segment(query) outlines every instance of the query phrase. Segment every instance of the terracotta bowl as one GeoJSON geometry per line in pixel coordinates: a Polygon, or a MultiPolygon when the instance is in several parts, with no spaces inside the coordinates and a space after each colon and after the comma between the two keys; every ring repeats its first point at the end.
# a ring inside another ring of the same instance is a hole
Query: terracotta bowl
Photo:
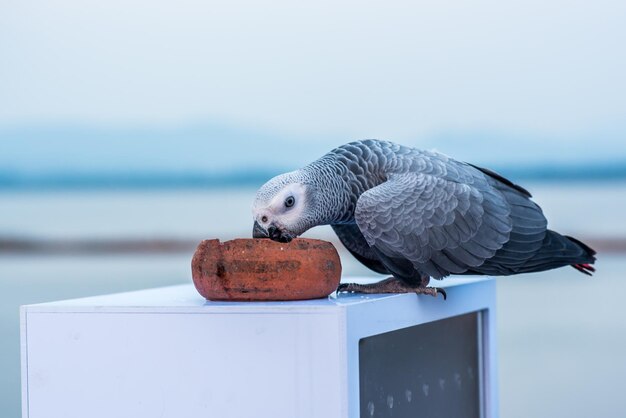
{"type": "Polygon", "coordinates": [[[303,300],[326,297],[336,289],[340,281],[341,267],[339,256],[334,246],[329,242],[311,239],[296,239],[288,243],[275,242],[268,239],[236,239],[222,243],[217,239],[201,241],[192,259],[192,273],[194,285],[201,295],[211,300],[251,301],[303,300]]]}

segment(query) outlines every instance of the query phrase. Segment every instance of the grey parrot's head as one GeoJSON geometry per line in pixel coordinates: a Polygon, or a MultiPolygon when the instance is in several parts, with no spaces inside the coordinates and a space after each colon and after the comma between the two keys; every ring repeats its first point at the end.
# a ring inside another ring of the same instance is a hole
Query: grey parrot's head
{"type": "Polygon", "coordinates": [[[312,192],[313,186],[305,182],[300,172],[296,171],[277,176],[266,183],[258,190],[252,209],[254,221],[253,238],[269,238],[275,241],[288,242],[300,235],[310,228],[315,225],[313,221],[314,193],[312,192]]]}

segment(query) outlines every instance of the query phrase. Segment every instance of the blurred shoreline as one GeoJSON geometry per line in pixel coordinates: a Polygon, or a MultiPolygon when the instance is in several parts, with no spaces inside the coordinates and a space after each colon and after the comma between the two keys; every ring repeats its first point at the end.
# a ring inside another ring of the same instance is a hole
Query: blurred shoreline
{"type": "MultiPolygon", "coordinates": [[[[128,254],[179,254],[192,253],[200,241],[193,239],[169,238],[168,237],[144,239],[52,239],[0,237],[0,255],[105,255],[128,254]]],[[[626,254],[626,238],[604,237],[577,237],[601,254],[626,254]]],[[[323,237],[337,246],[341,245],[335,236],[323,237]]]]}
{"type": "MultiPolygon", "coordinates": [[[[239,237],[251,237],[251,206],[257,187],[249,185],[235,187],[211,188],[106,189],[82,190],[71,189],[39,191],[24,189],[0,192],[0,256],[19,255],[65,255],[190,254],[202,239],[219,238],[223,241],[239,237]]],[[[626,207],[626,181],[543,182],[520,182],[531,192],[549,220],[549,228],[581,240],[601,254],[626,254],[626,225],[621,208],[626,207]]],[[[332,241],[339,248],[343,248],[329,227],[319,227],[304,236],[332,241]]]]}

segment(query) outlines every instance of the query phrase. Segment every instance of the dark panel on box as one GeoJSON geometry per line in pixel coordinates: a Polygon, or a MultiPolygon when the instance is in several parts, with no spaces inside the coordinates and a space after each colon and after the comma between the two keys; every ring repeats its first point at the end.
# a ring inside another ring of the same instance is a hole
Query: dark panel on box
{"type": "Polygon", "coordinates": [[[378,417],[413,418],[481,418],[481,360],[482,316],[480,312],[474,312],[361,339],[359,345],[360,393],[360,418],[378,417]]]}

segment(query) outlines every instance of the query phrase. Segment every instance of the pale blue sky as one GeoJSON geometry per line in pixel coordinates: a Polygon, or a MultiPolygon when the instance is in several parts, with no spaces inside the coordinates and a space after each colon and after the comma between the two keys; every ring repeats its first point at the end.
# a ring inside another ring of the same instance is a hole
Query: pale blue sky
{"type": "Polygon", "coordinates": [[[375,2],[351,1],[182,1],[1,0],[0,11],[0,128],[56,126],[137,127],[173,130],[200,123],[217,123],[290,140],[382,138],[437,147],[438,138],[466,138],[474,143],[458,145],[461,154],[489,145],[489,153],[515,155],[516,147],[533,146],[540,153],[578,153],[588,148],[601,149],[607,156],[626,155],[626,1],[440,1],[375,2]],[[493,147],[494,137],[502,137],[502,147],[493,147]],[[484,133],[491,138],[483,144],[478,138],[484,133]]]}

